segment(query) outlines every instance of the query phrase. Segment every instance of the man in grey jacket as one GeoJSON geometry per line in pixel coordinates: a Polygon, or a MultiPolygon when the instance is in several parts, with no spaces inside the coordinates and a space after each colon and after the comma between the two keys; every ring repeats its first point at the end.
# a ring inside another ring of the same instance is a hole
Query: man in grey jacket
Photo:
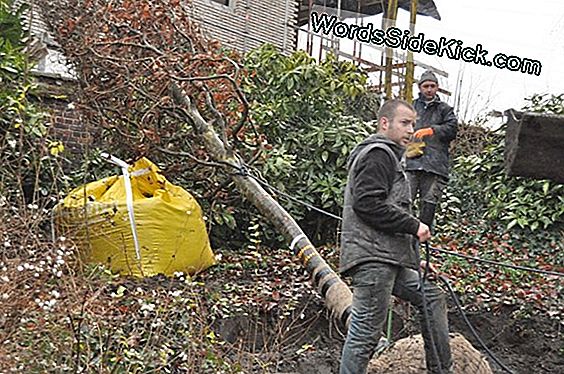
{"type": "Polygon", "coordinates": [[[425,282],[425,304],[423,298],[418,271],[420,263],[419,255],[412,242],[417,237],[422,243],[431,237],[429,227],[411,214],[411,194],[404,166],[405,147],[413,136],[416,112],[409,103],[399,100],[390,100],[381,107],[378,116],[378,132],[366,139],[354,149],[349,159],[349,171],[345,194],[341,240],[340,270],[342,274],[352,276],[353,293],[352,314],[350,325],[342,354],[340,374],[364,374],[381,336],[386,314],[392,294],[408,301],[420,310],[420,319],[425,345],[427,368],[430,373],[452,373],[452,362],[449,344],[446,298],[441,289],[429,282],[425,282]]]}
{"type": "Polygon", "coordinates": [[[415,128],[414,138],[425,141],[425,146],[422,156],[407,160],[407,168],[413,200],[419,194],[420,203],[419,208],[419,218],[430,227],[433,222],[436,209],[443,191],[447,184],[448,178],[449,146],[451,141],[455,139],[457,132],[457,120],[452,107],[440,100],[437,94],[439,88],[438,79],[432,71],[425,71],[419,81],[420,95],[413,103],[418,116],[415,128]]]}

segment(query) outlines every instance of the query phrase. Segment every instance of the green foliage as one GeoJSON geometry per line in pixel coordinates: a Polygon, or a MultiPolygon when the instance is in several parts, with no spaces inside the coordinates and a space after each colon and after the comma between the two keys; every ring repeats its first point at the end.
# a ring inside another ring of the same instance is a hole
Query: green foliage
{"type": "Polygon", "coordinates": [[[526,111],[544,113],[560,114],[564,114],[564,94],[556,95],[541,94],[543,95],[536,94],[526,100],[530,102],[522,110],[526,111]]]}
{"type": "MultiPolygon", "coordinates": [[[[448,187],[442,199],[436,225],[437,239],[446,249],[473,256],[548,270],[560,270],[564,264],[563,248],[564,238],[563,222],[564,214],[564,186],[550,181],[511,177],[505,174],[503,162],[505,127],[495,131],[484,129],[485,133],[480,135],[481,144],[476,147],[468,147],[469,152],[455,158],[448,187]]],[[[555,300],[562,287],[555,287],[554,280],[526,272],[477,264],[447,256],[441,268],[457,280],[459,291],[464,292],[465,301],[480,305],[513,304],[529,309],[536,307],[558,314],[561,308],[555,300]]],[[[562,112],[562,103],[564,95],[547,97],[536,96],[531,99],[531,104],[526,110],[556,113],[562,112]]]]}
{"type": "MultiPolygon", "coordinates": [[[[269,142],[277,146],[286,143],[286,138],[289,133],[297,132],[307,129],[313,122],[330,121],[340,121],[334,117],[350,112],[346,109],[358,102],[371,102],[365,88],[368,77],[350,62],[339,61],[330,53],[325,61],[318,63],[304,51],[299,51],[287,56],[280,53],[272,45],[266,44],[253,51],[246,57],[245,66],[251,73],[243,83],[243,87],[252,104],[252,117],[266,135],[269,142]]],[[[354,115],[364,114],[357,111],[354,115]]]]}
{"type": "Polygon", "coordinates": [[[16,11],[12,12],[13,1],[0,1],[0,8],[0,161],[2,168],[0,175],[0,194],[13,203],[38,205],[51,204],[46,197],[57,195],[64,180],[56,155],[64,149],[61,143],[48,137],[47,116],[34,97],[36,85],[29,71],[33,66],[24,50],[25,40],[20,21],[21,12],[25,10],[26,6],[20,6],[16,11]]]}
{"type": "Polygon", "coordinates": [[[279,52],[271,44],[266,44],[249,53],[245,61],[245,66],[251,73],[244,83],[244,89],[254,104],[252,114],[255,121],[268,129],[268,133],[270,141],[277,141],[283,138],[287,131],[293,131],[304,122],[308,122],[315,119],[331,120],[335,113],[344,112],[346,99],[359,97],[366,93],[365,86],[368,77],[350,62],[338,61],[334,55],[329,54],[324,62],[318,63],[304,51],[298,51],[289,56],[285,56],[279,52]]]}
{"type": "MultiPolygon", "coordinates": [[[[265,179],[276,188],[301,200],[340,216],[344,186],[346,182],[346,160],[353,147],[373,130],[370,125],[359,118],[346,114],[355,111],[355,116],[371,118],[378,107],[378,101],[365,90],[366,75],[351,63],[338,60],[330,54],[325,61],[318,63],[301,50],[289,56],[282,55],[270,45],[265,45],[249,54],[246,60],[246,67],[251,73],[245,82],[244,88],[252,103],[252,117],[273,147],[267,147],[258,166],[265,179]],[[368,105],[375,105],[370,114],[362,111],[368,105]]],[[[300,222],[310,236],[323,240],[329,239],[335,232],[338,222],[331,218],[326,218],[295,202],[285,199],[284,205],[300,222]]]]}
{"type": "MultiPolygon", "coordinates": [[[[564,185],[546,180],[535,180],[518,177],[507,176],[504,170],[504,138],[505,126],[491,133],[486,137],[487,141],[481,153],[470,155],[461,155],[455,159],[450,185],[442,205],[444,218],[449,222],[454,221],[459,213],[469,216],[478,215],[489,221],[496,221],[504,224],[506,231],[516,227],[530,231],[550,229],[562,223],[564,216],[564,185]]],[[[564,113],[563,105],[564,95],[557,96],[534,96],[530,99],[531,104],[524,109],[528,111],[555,113],[564,113]]]]}
{"type": "MultiPolygon", "coordinates": [[[[22,44],[23,33],[20,19],[21,13],[29,7],[24,4],[20,5],[15,12],[12,10],[14,2],[13,0],[0,0],[0,49],[5,49],[16,48],[22,44]]],[[[0,56],[4,57],[4,55],[0,55],[0,56]]]]}

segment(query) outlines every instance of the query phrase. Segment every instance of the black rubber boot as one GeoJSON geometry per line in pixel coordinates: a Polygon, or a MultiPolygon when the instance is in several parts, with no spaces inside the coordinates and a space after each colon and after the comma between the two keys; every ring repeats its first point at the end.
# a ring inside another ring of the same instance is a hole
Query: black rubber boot
{"type": "Polygon", "coordinates": [[[420,221],[428,225],[431,229],[433,222],[436,209],[436,204],[429,203],[425,202],[424,201],[421,208],[420,217],[420,221]]]}

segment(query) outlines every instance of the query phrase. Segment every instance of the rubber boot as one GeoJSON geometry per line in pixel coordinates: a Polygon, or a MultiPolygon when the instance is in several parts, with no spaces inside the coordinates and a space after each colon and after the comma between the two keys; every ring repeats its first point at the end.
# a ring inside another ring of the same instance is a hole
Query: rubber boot
{"type": "Polygon", "coordinates": [[[431,229],[433,222],[436,209],[436,204],[429,203],[427,202],[423,202],[421,209],[420,216],[420,221],[424,223],[430,227],[431,229]]]}

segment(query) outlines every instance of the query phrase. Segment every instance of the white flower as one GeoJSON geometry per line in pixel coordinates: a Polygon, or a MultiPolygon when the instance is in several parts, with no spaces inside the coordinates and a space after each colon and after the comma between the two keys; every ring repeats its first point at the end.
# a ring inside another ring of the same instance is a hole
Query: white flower
{"type": "Polygon", "coordinates": [[[24,270],[24,267],[20,265],[17,267],[18,272],[19,271],[20,272],[24,270]]]}
{"type": "Polygon", "coordinates": [[[148,304],[143,304],[140,309],[142,311],[148,311],[150,312],[154,310],[155,308],[155,304],[150,303],[148,304]]]}

